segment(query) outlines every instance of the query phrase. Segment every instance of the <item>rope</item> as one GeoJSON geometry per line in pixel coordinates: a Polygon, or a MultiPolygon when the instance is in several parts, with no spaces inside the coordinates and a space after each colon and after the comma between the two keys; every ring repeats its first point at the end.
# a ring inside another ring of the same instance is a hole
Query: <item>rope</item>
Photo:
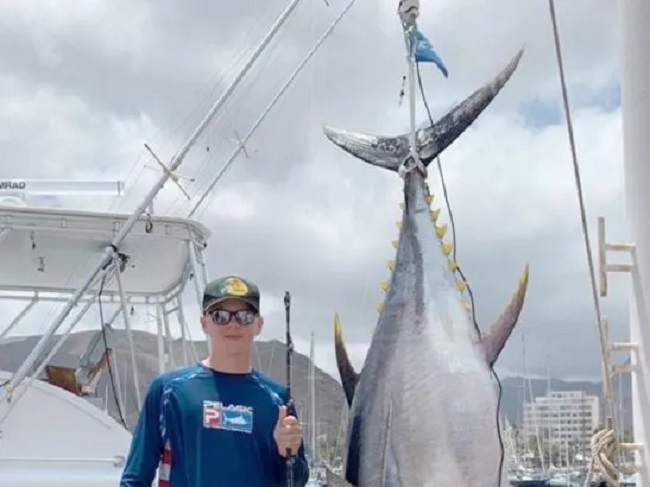
{"type": "MultiPolygon", "coordinates": [[[[569,104],[560,43],[554,0],[549,0],[549,7],[552,23],[557,63],[560,77],[561,89],[574,172],[574,177],[578,195],[580,211],[581,222],[590,277],[592,295],[601,351],[601,355],[604,371],[604,383],[605,401],[609,416],[612,420],[612,428],[603,431],[611,432],[613,436],[613,447],[605,449],[604,443],[600,442],[601,436],[603,441],[610,437],[596,433],[592,439],[592,451],[603,465],[613,466],[612,462],[602,456],[606,453],[615,454],[618,450],[618,442],[615,433],[616,429],[614,419],[614,408],[608,349],[605,333],[597,286],[596,276],[589,235],[585,205],[575,140],[569,104]]],[[[615,478],[609,485],[618,486],[618,473],[615,478]]],[[[591,481],[591,471],[586,480],[586,486],[591,481]]],[[[592,465],[595,460],[592,455],[592,465]]]]}
{"type": "Polygon", "coordinates": [[[608,486],[618,487],[619,473],[617,467],[609,460],[616,455],[618,448],[617,436],[615,430],[606,428],[599,431],[593,435],[591,442],[591,450],[592,454],[589,469],[585,480],[584,487],[589,487],[593,478],[593,474],[596,467],[606,481],[608,486]]]}

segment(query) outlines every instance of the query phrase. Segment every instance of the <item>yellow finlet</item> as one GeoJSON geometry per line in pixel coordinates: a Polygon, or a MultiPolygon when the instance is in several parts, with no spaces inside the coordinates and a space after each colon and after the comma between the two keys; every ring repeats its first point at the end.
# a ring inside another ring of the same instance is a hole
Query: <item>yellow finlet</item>
{"type": "Polygon", "coordinates": [[[338,313],[335,313],[334,322],[334,329],[335,337],[336,339],[340,339],[342,335],[341,324],[340,319],[338,313]]]}
{"type": "Polygon", "coordinates": [[[405,209],[405,205],[403,202],[399,204],[400,209],[404,210],[405,209]]]}
{"type": "Polygon", "coordinates": [[[398,242],[397,240],[393,240],[391,243],[392,247],[396,249],[398,248],[398,242]]]}
{"type": "Polygon", "coordinates": [[[380,281],[380,286],[383,291],[386,292],[389,290],[390,286],[390,282],[388,281],[382,281],[381,283],[380,281]]]}
{"type": "Polygon", "coordinates": [[[432,210],[430,213],[430,217],[432,221],[436,222],[440,216],[441,210],[439,207],[438,209],[432,210]]]}
{"type": "Polygon", "coordinates": [[[377,312],[378,311],[380,313],[384,311],[385,305],[383,302],[381,302],[376,305],[377,312]]]}
{"type": "Polygon", "coordinates": [[[453,249],[453,244],[448,242],[446,242],[442,244],[442,250],[445,255],[448,256],[450,255],[453,249]]]}
{"type": "Polygon", "coordinates": [[[528,282],[529,278],[529,268],[528,264],[527,264],[519,279],[519,286],[522,287],[526,286],[528,282]]]}
{"type": "Polygon", "coordinates": [[[465,292],[463,291],[467,290],[468,285],[466,281],[462,279],[461,279],[457,281],[457,287],[460,292],[465,292]]]}
{"type": "Polygon", "coordinates": [[[425,199],[428,204],[431,205],[434,200],[434,196],[429,194],[425,196],[425,199]]]}
{"type": "Polygon", "coordinates": [[[469,301],[463,300],[462,303],[463,307],[468,311],[472,310],[471,309],[471,305],[469,301]]]}
{"type": "Polygon", "coordinates": [[[452,259],[451,258],[448,262],[448,264],[450,271],[455,272],[457,269],[458,271],[458,265],[456,261],[452,259]]]}
{"type": "Polygon", "coordinates": [[[386,262],[388,268],[392,271],[394,271],[395,266],[395,262],[392,260],[390,260],[386,262]]]}
{"type": "Polygon", "coordinates": [[[446,224],[444,224],[440,226],[435,226],[436,233],[438,237],[442,238],[446,234],[448,229],[448,225],[446,224]]]}
{"type": "Polygon", "coordinates": [[[400,229],[402,228],[402,221],[397,221],[396,224],[397,228],[400,229]]]}

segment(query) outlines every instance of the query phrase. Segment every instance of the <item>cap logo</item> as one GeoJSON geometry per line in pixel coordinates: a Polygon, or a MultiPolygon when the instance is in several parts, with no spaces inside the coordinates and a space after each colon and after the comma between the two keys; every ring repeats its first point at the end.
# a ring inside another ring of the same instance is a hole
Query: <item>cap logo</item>
{"type": "Polygon", "coordinates": [[[249,288],[241,279],[233,277],[228,277],[225,281],[222,287],[222,293],[226,295],[239,296],[246,296],[249,292],[249,288]]]}

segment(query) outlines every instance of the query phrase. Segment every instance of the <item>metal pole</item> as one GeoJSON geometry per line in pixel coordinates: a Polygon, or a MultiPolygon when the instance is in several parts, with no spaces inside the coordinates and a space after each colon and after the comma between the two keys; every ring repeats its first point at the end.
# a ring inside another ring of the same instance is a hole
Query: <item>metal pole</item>
{"type": "Polygon", "coordinates": [[[197,255],[200,264],[201,274],[203,281],[204,286],[208,286],[207,285],[209,281],[205,259],[205,255],[204,248],[203,248],[195,244],[195,251],[197,255]]]}
{"type": "Polygon", "coordinates": [[[245,136],[241,140],[225,163],[211,181],[208,187],[194,205],[186,218],[192,218],[192,217],[208,195],[223,176],[231,164],[244,149],[247,142],[291,85],[297,76],[312,57],[354,4],[356,0],[350,0],[344,8],[316,42],[312,48],[299,64],[279,91],[261,114],[245,136]]]}
{"type": "Polygon", "coordinates": [[[95,268],[77,290],[36,345],[29,357],[21,366],[11,380],[9,390],[13,389],[24,377],[34,360],[43,350],[47,341],[56,332],[84,292],[90,287],[95,278],[111,261],[115,253],[135,224],[149,206],[171,175],[182,163],[185,157],[198,138],[205,130],[216,114],[233,92],[272,39],[277,33],[301,0],[292,0],[289,5],[278,18],[271,29],[257,46],[252,54],[235,78],[209,111],[169,165],[168,170],[164,171],[154,186],[115,236],[110,246],[106,248],[105,254],[100,258],[95,268]]]}
{"type": "Polygon", "coordinates": [[[133,337],[129,314],[127,309],[126,300],[121,279],[121,273],[119,269],[120,263],[120,259],[117,254],[114,259],[114,264],[116,268],[115,276],[118,288],[118,292],[120,297],[120,305],[125,326],[129,348],[132,368],[132,374],[138,411],[142,405],[138,370],[133,337]]]}
{"type": "Polygon", "coordinates": [[[189,259],[192,272],[195,291],[197,301],[200,311],[202,308],[202,303],[203,289],[200,281],[202,274],[198,264],[198,258],[194,244],[191,240],[187,242],[188,249],[189,259]]]}
{"type": "Polygon", "coordinates": [[[176,301],[176,309],[177,317],[181,334],[181,345],[183,361],[184,365],[188,364],[188,358],[187,341],[185,329],[185,325],[179,301],[177,296],[176,301]]]}
{"type": "Polygon", "coordinates": [[[621,44],[622,68],[621,89],[622,103],[626,216],[629,234],[635,246],[633,253],[632,288],[629,311],[630,327],[630,342],[638,345],[637,353],[631,353],[631,364],[634,369],[632,376],[632,396],[634,441],[641,444],[641,449],[636,452],[636,464],[642,469],[636,477],[636,487],[650,487],[650,359],[650,310],[648,304],[650,289],[650,228],[648,224],[650,207],[650,166],[648,158],[650,151],[650,93],[647,86],[650,81],[650,3],[646,0],[625,0],[620,3],[622,46],[621,44]]]}
{"type": "Polygon", "coordinates": [[[417,23],[417,19],[419,15],[419,1],[412,1],[403,1],[398,13],[403,27],[407,51],[408,78],[409,88],[410,135],[409,133],[410,154],[416,161],[420,158],[417,150],[416,131],[416,85],[415,54],[417,23]]]}
{"type": "Polygon", "coordinates": [[[166,369],[165,364],[165,352],[164,335],[163,326],[161,305],[158,303],[156,303],[156,312],[157,334],[157,341],[158,363],[159,373],[163,373],[166,369]]]}
{"type": "MultiPolygon", "coordinates": [[[[122,388],[122,382],[120,372],[118,354],[116,349],[113,349],[113,353],[111,359],[114,366],[113,372],[114,382],[116,406],[121,413],[125,428],[129,429],[127,418],[125,399],[126,393],[125,389],[122,388]]],[[[125,366],[124,372],[126,377],[127,370],[125,366]]],[[[126,386],[126,379],[125,381],[125,388],[126,386]]]]}
{"type": "Polygon", "coordinates": [[[176,363],[173,355],[172,340],[170,327],[168,315],[165,305],[161,305],[162,315],[164,327],[165,334],[165,338],[164,340],[167,351],[168,361],[172,368],[176,368],[176,363]]]}
{"type": "MultiPolygon", "coordinates": [[[[291,362],[293,350],[293,344],[290,329],[290,313],[291,299],[290,294],[287,290],[284,297],[286,321],[286,376],[287,398],[287,409],[293,404],[293,402],[291,391],[291,362]]],[[[293,469],[294,461],[293,455],[290,449],[287,449],[286,454],[286,465],[287,487],[294,487],[293,469]]]]}
{"type": "MultiPolygon", "coordinates": [[[[187,242],[189,255],[190,264],[192,269],[194,285],[195,289],[196,297],[198,305],[200,311],[202,311],[202,304],[203,290],[200,285],[199,281],[201,274],[198,263],[197,258],[196,250],[194,244],[191,240],[187,242]]],[[[212,350],[211,342],[206,335],[206,340],[209,354],[212,350]]]]}
{"type": "MultiPolygon", "coordinates": [[[[197,361],[199,360],[195,345],[193,341],[184,315],[183,304],[182,296],[179,294],[176,299],[177,301],[177,310],[179,322],[182,329],[186,332],[193,355],[193,359],[197,361]]],[[[186,363],[188,362],[187,356],[185,359],[186,363]]]]}
{"type": "Polygon", "coordinates": [[[315,365],[314,361],[315,359],[315,353],[314,348],[315,344],[314,333],[312,330],[310,340],[310,366],[309,370],[310,388],[310,424],[311,422],[310,431],[310,442],[312,461],[317,461],[316,448],[316,408],[315,365]]]}
{"type": "Polygon", "coordinates": [[[34,296],[24,309],[23,308],[20,312],[12,321],[9,325],[0,335],[0,342],[10,333],[33,307],[37,304],[39,300],[37,296],[34,296]]]}

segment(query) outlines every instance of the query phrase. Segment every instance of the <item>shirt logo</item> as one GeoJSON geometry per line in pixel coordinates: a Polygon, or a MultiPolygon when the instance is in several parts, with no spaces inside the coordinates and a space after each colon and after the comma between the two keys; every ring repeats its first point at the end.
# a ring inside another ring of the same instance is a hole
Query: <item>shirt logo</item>
{"type": "Polygon", "coordinates": [[[227,430],[247,433],[251,433],[253,429],[253,407],[237,405],[224,405],[218,401],[203,401],[203,424],[204,428],[227,430]]]}

